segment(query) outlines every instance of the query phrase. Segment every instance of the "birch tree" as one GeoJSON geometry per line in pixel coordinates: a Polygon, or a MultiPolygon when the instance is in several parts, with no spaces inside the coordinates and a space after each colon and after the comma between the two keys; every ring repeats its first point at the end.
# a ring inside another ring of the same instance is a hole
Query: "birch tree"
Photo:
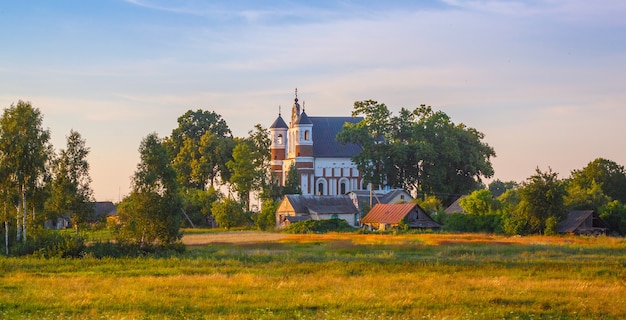
{"type": "Polygon", "coordinates": [[[42,127],[43,117],[39,109],[32,107],[31,103],[19,100],[17,104],[13,104],[5,110],[0,120],[0,152],[2,156],[0,160],[0,165],[7,170],[12,177],[13,188],[17,190],[19,197],[17,208],[16,223],[17,230],[16,235],[17,240],[26,241],[27,237],[27,194],[34,191],[43,178],[46,172],[46,164],[51,156],[50,132],[42,127]]]}

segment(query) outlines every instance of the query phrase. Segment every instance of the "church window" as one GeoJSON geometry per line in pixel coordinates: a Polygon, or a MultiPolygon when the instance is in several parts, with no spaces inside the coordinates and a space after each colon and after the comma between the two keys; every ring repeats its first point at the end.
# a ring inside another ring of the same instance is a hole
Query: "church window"
{"type": "Polygon", "coordinates": [[[344,182],[343,181],[340,185],[340,194],[345,194],[346,192],[346,183],[344,182]]]}
{"type": "Polygon", "coordinates": [[[323,195],[324,184],[323,183],[319,183],[318,186],[318,195],[323,195]]]}
{"type": "Polygon", "coordinates": [[[283,136],[284,135],[280,134],[277,136],[276,143],[279,144],[283,144],[283,136]]]}

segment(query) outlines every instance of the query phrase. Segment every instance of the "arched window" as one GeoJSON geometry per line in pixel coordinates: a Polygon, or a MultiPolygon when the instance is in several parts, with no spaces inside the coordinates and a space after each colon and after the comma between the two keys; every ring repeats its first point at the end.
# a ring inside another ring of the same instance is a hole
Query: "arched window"
{"type": "Polygon", "coordinates": [[[346,193],[346,183],[344,182],[343,181],[340,185],[340,194],[342,194],[342,195],[346,193]]]}
{"type": "Polygon", "coordinates": [[[310,137],[310,132],[307,130],[305,130],[304,135],[304,139],[305,141],[309,141],[310,137]]]}
{"type": "Polygon", "coordinates": [[[316,182],[316,188],[315,193],[318,195],[326,195],[328,194],[326,180],[319,178],[316,182]]]}
{"type": "Polygon", "coordinates": [[[276,143],[280,145],[281,144],[283,144],[283,136],[284,135],[280,134],[277,136],[276,143]]]}
{"type": "Polygon", "coordinates": [[[349,188],[349,180],[344,177],[339,180],[339,194],[346,194],[346,192],[350,191],[349,188]]]}

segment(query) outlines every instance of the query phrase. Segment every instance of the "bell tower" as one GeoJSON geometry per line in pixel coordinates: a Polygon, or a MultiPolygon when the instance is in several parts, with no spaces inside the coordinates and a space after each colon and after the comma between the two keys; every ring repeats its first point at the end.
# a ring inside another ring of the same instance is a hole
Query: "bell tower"
{"type": "Polygon", "coordinates": [[[287,140],[288,127],[281,115],[280,105],[279,108],[279,113],[278,117],[270,127],[270,136],[271,142],[270,146],[271,156],[270,164],[272,173],[279,185],[283,185],[284,178],[283,165],[287,152],[286,148],[287,146],[287,140]]]}

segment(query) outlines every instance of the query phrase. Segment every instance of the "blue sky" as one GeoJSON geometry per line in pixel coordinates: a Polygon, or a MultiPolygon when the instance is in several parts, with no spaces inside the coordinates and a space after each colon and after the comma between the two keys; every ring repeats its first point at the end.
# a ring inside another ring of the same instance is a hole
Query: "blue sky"
{"type": "Polygon", "coordinates": [[[486,134],[485,141],[497,151],[493,163],[498,179],[522,182],[538,167],[544,171],[551,167],[563,178],[599,156],[626,165],[626,45],[626,1],[548,0],[522,1],[458,0],[422,1],[255,1],[146,0],[46,1],[5,1],[0,6],[0,106],[6,108],[20,99],[29,101],[44,113],[44,125],[52,131],[52,142],[57,149],[65,148],[65,137],[72,128],[82,134],[91,150],[89,161],[96,199],[116,201],[127,193],[138,159],[137,149],[142,138],[154,131],[164,138],[177,126],[176,119],[189,109],[212,110],[222,115],[236,136],[244,136],[258,123],[268,127],[277,116],[279,105],[289,111],[296,86],[309,115],[350,115],[354,101],[372,99],[385,103],[394,111],[426,104],[451,116],[455,123],[464,123],[486,134]]]}

